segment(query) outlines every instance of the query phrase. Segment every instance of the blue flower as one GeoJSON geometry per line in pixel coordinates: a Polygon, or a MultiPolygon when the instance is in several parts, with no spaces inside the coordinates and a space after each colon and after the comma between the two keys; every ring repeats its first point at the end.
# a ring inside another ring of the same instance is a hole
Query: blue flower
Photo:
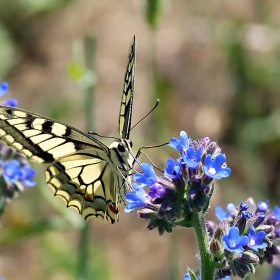
{"type": "Polygon", "coordinates": [[[186,152],[186,154],[182,154],[183,159],[187,165],[191,168],[196,168],[197,166],[201,161],[203,153],[203,149],[200,147],[196,153],[194,147],[189,147],[186,152]]]}
{"type": "Polygon", "coordinates": [[[226,277],[219,279],[222,280],[231,280],[231,277],[230,276],[226,276],[226,277]]]}
{"type": "MultiPolygon", "coordinates": [[[[191,277],[189,273],[186,273],[184,277],[184,280],[191,280],[191,277]]],[[[201,276],[199,276],[198,275],[197,280],[201,280],[201,276]]]]}
{"type": "Polygon", "coordinates": [[[147,199],[147,195],[145,191],[142,189],[146,186],[144,184],[140,185],[133,183],[135,184],[132,184],[133,191],[129,193],[126,194],[126,201],[129,203],[124,210],[124,212],[129,213],[133,211],[138,208],[146,206],[147,199]]]}
{"type": "Polygon", "coordinates": [[[267,247],[268,245],[267,243],[263,242],[264,238],[266,237],[266,233],[264,231],[260,231],[256,233],[254,226],[251,226],[249,232],[249,236],[248,234],[249,241],[247,245],[249,247],[253,250],[258,252],[259,249],[263,249],[267,247]]]}
{"type": "Polygon", "coordinates": [[[190,140],[186,132],[185,131],[181,131],[180,134],[180,140],[174,137],[172,138],[169,144],[169,146],[177,150],[181,153],[185,150],[189,148],[190,140]]]}
{"type": "Polygon", "coordinates": [[[4,101],[3,105],[9,106],[12,107],[17,107],[18,105],[18,100],[16,99],[6,99],[8,100],[4,101]]]}
{"type": "Polygon", "coordinates": [[[6,92],[7,94],[9,90],[9,86],[7,82],[2,82],[4,83],[0,84],[0,97],[6,94],[6,92]]]}
{"type": "Polygon", "coordinates": [[[173,179],[176,179],[180,177],[181,175],[180,171],[181,167],[181,163],[175,162],[175,160],[171,158],[169,159],[168,159],[166,163],[167,165],[168,166],[164,168],[164,173],[168,176],[173,179]]]}
{"type": "Polygon", "coordinates": [[[232,227],[229,232],[229,234],[224,236],[223,239],[224,244],[226,249],[231,252],[240,253],[244,251],[245,250],[241,247],[248,244],[248,237],[246,236],[239,236],[239,229],[236,227],[232,227]]]}
{"type": "Polygon", "coordinates": [[[279,222],[280,220],[280,207],[276,206],[275,207],[273,213],[275,217],[279,222]]]}
{"type": "Polygon", "coordinates": [[[231,209],[235,209],[236,208],[234,204],[230,203],[227,205],[227,209],[226,213],[222,208],[223,207],[218,206],[215,208],[215,212],[217,219],[221,222],[226,218],[227,218],[231,216],[231,209]]]}
{"type": "Polygon", "coordinates": [[[152,166],[146,163],[142,163],[140,166],[144,172],[143,174],[139,173],[138,173],[134,175],[134,179],[136,182],[145,184],[146,186],[150,186],[157,182],[157,177],[155,172],[152,166]]]}
{"type": "Polygon", "coordinates": [[[37,172],[28,165],[24,165],[21,169],[21,174],[20,181],[27,187],[33,187],[37,184],[36,183],[32,178],[36,176],[37,172]]]}
{"type": "Polygon", "coordinates": [[[280,278],[280,268],[278,268],[273,274],[270,278],[269,280],[279,280],[280,278]]]}
{"type": "Polygon", "coordinates": [[[14,183],[18,182],[21,177],[22,173],[21,171],[20,164],[17,160],[11,160],[13,161],[8,161],[3,164],[3,176],[6,182],[9,182],[14,183]]]}
{"type": "Polygon", "coordinates": [[[206,175],[211,178],[216,179],[220,179],[223,177],[227,177],[230,175],[231,171],[231,169],[229,168],[223,167],[223,165],[226,161],[226,159],[225,155],[221,154],[219,154],[213,161],[210,154],[208,154],[205,159],[204,165],[203,168],[206,175]]]}
{"type": "Polygon", "coordinates": [[[261,212],[266,213],[268,211],[269,207],[270,206],[269,201],[265,201],[267,202],[260,201],[258,204],[257,208],[258,212],[261,212]]]}

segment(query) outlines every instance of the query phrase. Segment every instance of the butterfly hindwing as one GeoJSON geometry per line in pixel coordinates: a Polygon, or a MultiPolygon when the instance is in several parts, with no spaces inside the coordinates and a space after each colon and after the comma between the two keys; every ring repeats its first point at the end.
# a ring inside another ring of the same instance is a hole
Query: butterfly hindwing
{"type": "Polygon", "coordinates": [[[47,184],[53,189],[55,195],[61,197],[65,200],[67,207],[74,207],[87,220],[93,216],[97,217],[110,219],[112,223],[115,221],[115,217],[119,210],[116,205],[118,201],[118,195],[116,191],[118,186],[118,177],[107,154],[102,151],[97,151],[94,149],[85,149],[65,156],[54,162],[47,168],[46,177],[47,184]],[[110,184],[110,188],[106,187],[110,184]]]}

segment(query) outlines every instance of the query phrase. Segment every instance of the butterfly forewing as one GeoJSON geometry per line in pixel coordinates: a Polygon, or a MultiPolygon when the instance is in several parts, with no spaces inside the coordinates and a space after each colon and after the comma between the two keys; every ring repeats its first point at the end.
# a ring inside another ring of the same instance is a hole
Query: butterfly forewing
{"type": "Polygon", "coordinates": [[[43,163],[50,163],[63,156],[81,149],[92,148],[99,150],[108,150],[108,147],[96,139],[68,125],[40,115],[20,109],[4,106],[0,106],[0,140],[27,158],[36,162],[43,163]]]}
{"type": "Polygon", "coordinates": [[[123,93],[121,103],[119,117],[119,133],[121,138],[124,139],[129,139],[130,131],[131,127],[132,109],[133,104],[134,86],[135,75],[136,59],[136,37],[134,36],[129,56],[129,60],[126,72],[125,74],[124,83],[123,93]]]}
{"type": "Polygon", "coordinates": [[[129,136],[131,125],[132,108],[134,89],[136,38],[134,37],[126,73],[119,118],[119,131],[121,139],[114,142],[108,147],[104,144],[89,134],[84,133],[66,124],[35,113],[16,108],[0,105],[0,140],[25,157],[38,163],[51,163],[46,172],[46,182],[53,190],[55,195],[63,198],[66,203],[67,207],[74,207],[87,220],[92,217],[98,217],[109,220],[113,223],[118,217],[120,202],[125,203],[125,194],[131,189],[129,176],[132,168],[131,143],[129,136]]]}

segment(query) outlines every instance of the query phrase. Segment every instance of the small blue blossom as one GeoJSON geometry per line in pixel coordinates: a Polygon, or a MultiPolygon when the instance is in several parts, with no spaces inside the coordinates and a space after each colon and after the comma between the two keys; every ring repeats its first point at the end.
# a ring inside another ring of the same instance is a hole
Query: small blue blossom
{"type": "Polygon", "coordinates": [[[257,206],[257,211],[260,212],[266,213],[269,209],[270,203],[269,205],[269,201],[263,202],[265,201],[260,201],[257,206]]]}
{"type": "Polygon", "coordinates": [[[14,183],[18,182],[21,177],[22,173],[20,167],[20,163],[16,160],[11,160],[13,161],[8,161],[3,164],[3,176],[6,182],[14,183]]]}
{"type": "Polygon", "coordinates": [[[2,82],[2,84],[0,84],[0,97],[6,94],[6,92],[7,94],[9,90],[9,86],[7,82],[2,82]]]}
{"type": "Polygon", "coordinates": [[[257,252],[258,252],[259,249],[263,249],[267,247],[268,245],[267,243],[263,242],[264,238],[266,237],[266,233],[264,231],[260,231],[256,233],[254,226],[251,226],[249,232],[249,236],[248,234],[249,241],[247,245],[253,250],[257,252]]]}
{"type": "Polygon", "coordinates": [[[146,205],[147,199],[147,195],[145,191],[142,189],[147,185],[141,184],[143,185],[139,185],[134,183],[135,184],[132,184],[133,191],[129,193],[126,194],[126,201],[129,203],[124,210],[124,212],[129,213],[133,211],[138,208],[143,207],[146,205]]]}
{"type": "Polygon", "coordinates": [[[227,206],[227,210],[226,212],[221,208],[223,207],[217,206],[215,209],[215,213],[217,218],[221,223],[225,218],[229,218],[231,215],[231,210],[236,208],[234,204],[233,203],[229,203],[227,206]]]}
{"type": "MultiPolygon", "coordinates": [[[[191,280],[191,277],[189,273],[186,273],[184,277],[184,280],[191,280]]],[[[201,280],[201,276],[199,276],[198,275],[197,280],[201,280]]]]}
{"type": "Polygon", "coordinates": [[[248,244],[248,237],[246,236],[239,236],[239,230],[237,227],[234,227],[230,228],[229,234],[224,236],[223,239],[224,244],[226,249],[231,252],[240,253],[244,251],[245,250],[241,247],[248,244]]]}
{"type": "Polygon", "coordinates": [[[231,280],[231,277],[230,276],[226,276],[226,277],[219,279],[222,280],[231,280]]]}
{"type": "Polygon", "coordinates": [[[143,163],[140,165],[144,173],[143,174],[139,173],[138,173],[134,175],[134,179],[136,182],[145,184],[146,186],[150,186],[156,183],[157,181],[157,177],[155,172],[152,166],[146,163],[143,163]]]}
{"type": "Polygon", "coordinates": [[[188,166],[188,167],[192,168],[196,168],[201,161],[203,153],[203,149],[200,147],[196,153],[194,147],[189,147],[186,152],[186,154],[182,154],[183,159],[188,166]]]}
{"type": "Polygon", "coordinates": [[[180,134],[180,140],[174,137],[172,138],[169,144],[169,146],[177,150],[181,153],[185,150],[189,148],[190,140],[186,132],[185,131],[181,131],[180,134]]]}
{"type": "Polygon", "coordinates": [[[170,158],[171,159],[168,159],[166,163],[167,165],[168,166],[164,168],[164,171],[165,175],[169,176],[170,178],[175,179],[179,178],[181,175],[180,171],[181,167],[181,164],[170,158]]]}
{"type": "Polygon", "coordinates": [[[33,187],[37,184],[36,183],[32,178],[36,176],[37,172],[28,165],[24,165],[21,169],[21,173],[20,181],[27,187],[33,187]]]}
{"type": "Polygon", "coordinates": [[[17,107],[18,105],[18,100],[16,99],[6,99],[8,100],[4,101],[3,105],[9,106],[12,107],[17,107]]]}
{"type": "Polygon", "coordinates": [[[275,217],[279,222],[280,220],[280,207],[276,206],[275,207],[273,213],[275,217]]]}
{"type": "Polygon", "coordinates": [[[204,166],[203,168],[206,175],[211,178],[216,179],[220,179],[224,177],[228,177],[231,173],[231,169],[229,168],[223,167],[223,165],[226,161],[226,159],[225,155],[221,154],[219,154],[213,161],[210,154],[208,154],[205,159],[204,166]]]}

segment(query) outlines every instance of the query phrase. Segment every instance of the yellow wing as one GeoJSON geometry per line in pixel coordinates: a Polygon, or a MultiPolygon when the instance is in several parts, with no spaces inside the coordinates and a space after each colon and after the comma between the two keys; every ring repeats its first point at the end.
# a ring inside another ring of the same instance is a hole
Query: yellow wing
{"type": "Polygon", "coordinates": [[[118,217],[119,207],[118,187],[121,183],[122,178],[119,175],[119,173],[112,164],[106,153],[92,149],[85,149],[65,156],[54,162],[47,168],[46,175],[47,184],[53,189],[55,195],[61,197],[65,200],[67,207],[74,207],[87,221],[89,218],[96,217],[110,219],[111,223],[114,223],[116,216],[118,217]]]}

